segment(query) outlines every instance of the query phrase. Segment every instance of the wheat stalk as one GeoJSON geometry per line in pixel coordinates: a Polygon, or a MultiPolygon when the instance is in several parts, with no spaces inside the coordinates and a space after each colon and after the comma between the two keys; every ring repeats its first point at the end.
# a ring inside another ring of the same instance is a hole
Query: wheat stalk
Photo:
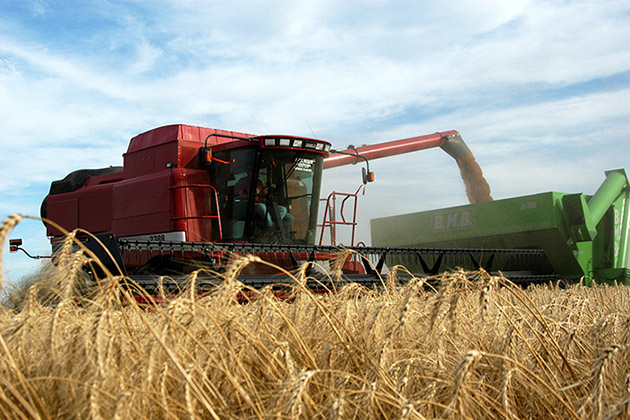
{"type": "Polygon", "coordinates": [[[304,282],[294,284],[292,300],[277,299],[271,289],[251,293],[250,303],[238,303],[234,297],[243,290],[232,273],[216,291],[199,299],[188,290],[168,302],[137,306],[116,278],[103,279],[89,299],[74,300],[75,292],[54,294],[58,300],[43,299],[44,293],[58,285],[64,291],[63,270],[72,269],[69,258],[52,283],[40,283],[30,289],[21,310],[0,312],[0,418],[52,418],[123,418],[126,414],[138,418],[324,418],[481,418],[575,418],[582,417],[612,419],[628,415],[630,396],[628,316],[622,310],[630,301],[630,294],[625,287],[537,286],[521,291],[484,272],[443,274],[439,291],[425,293],[421,279],[386,289],[369,291],[355,284],[337,288],[335,293],[317,295],[306,289],[304,282]],[[571,364],[576,380],[562,374],[564,360],[571,364]]]}
{"type": "Polygon", "coordinates": [[[612,345],[603,350],[601,354],[596,361],[594,368],[594,375],[595,381],[590,399],[594,405],[593,412],[593,418],[599,418],[602,411],[602,398],[604,394],[604,376],[607,366],[611,361],[614,354],[621,348],[617,345],[612,345]]]}
{"type": "Polygon", "coordinates": [[[510,419],[516,418],[511,412],[509,391],[511,379],[513,374],[516,369],[512,368],[506,374],[501,385],[500,392],[502,400],[502,404],[506,417],[510,419]]]}
{"type": "Polygon", "coordinates": [[[290,417],[296,418],[300,416],[303,410],[302,397],[309,379],[320,370],[304,370],[294,379],[292,379],[292,386],[288,391],[289,398],[286,407],[283,411],[292,416],[290,417]]]}
{"type": "Polygon", "coordinates": [[[455,383],[451,405],[451,406],[455,405],[455,408],[461,417],[466,417],[465,413],[466,403],[466,379],[471,369],[482,356],[481,352],[474,350],[470,350],[463,356],[457,366],[455,373],[455,383]]]}
{"type": "MultiPolygon", "coordinates": [[[[17,214],[19,215],[9,215],[7,219],[5,219],[3,223],[0,227],[0,249],[4,249],[4,246],[6,239],[10,233],[15,227],[24,217],[24,215],[17,214]]],[[[2,261],[2,252],[0,252],[0,290],[3,286],[3,281],[2,274],[3,270],[2,261]]]]}

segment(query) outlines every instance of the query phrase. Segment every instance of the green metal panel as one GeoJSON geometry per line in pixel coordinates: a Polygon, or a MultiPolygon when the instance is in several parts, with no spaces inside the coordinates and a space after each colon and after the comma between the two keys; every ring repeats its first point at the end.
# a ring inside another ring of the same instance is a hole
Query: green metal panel
{"type": "Polygon", "coordinates": [[[630,206],[630,191],[627,191],[614,201],[598,225],[598,234],[593,241],[594,278],[600,281],[609,281],[616,280],[628,283],[628,276],[630,275],[628,259],[628,233],[630,206]]]}
{"type": "Polygon", "coordinates": [[[591,199],[589,200],[588,205],[591,215],[595,224],[599,222],[605,213],[609,210],[611,205],[619,196],[621,191],[628,185],[628,181],[623,170],[606,171],[607,177],[603,184],[598,189],[591,199]]]}
{"type": "MultiPolygon", "coordinates": [[[[594,196],[550,192],[429,211],[375,219],[371,220],[372,242],[374,246],[399,246],[443,248],[543,248],[556,273],[567,279],[578,280],[584,276],[602,281],[619,280],[627,283],[628,269],[628,230],[630,201],[627,178],[622,170],[607,172],[607,179],[594,196]]],[[[412,266],[411,270],[421,270],[412,266]]]]}
{"type": "Polygon", "coordinates": [[[377,219],[371,220],[372,244],[376,246],[401,246],[451,248],[528,248],[543,247],[557,272],[566,273],[573,276],[579,276],[582,270],[572,254],[572,250],[566,246],[566,231],[558,203],[561,193],[548,192],[534,195],[494,201],[377,219]]]}

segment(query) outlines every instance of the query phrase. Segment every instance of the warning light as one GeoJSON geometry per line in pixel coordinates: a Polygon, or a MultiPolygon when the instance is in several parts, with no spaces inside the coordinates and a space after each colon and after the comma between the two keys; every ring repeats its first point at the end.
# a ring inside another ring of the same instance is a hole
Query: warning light
{"type": "Polygon", "coordinates": [[[9,242],[10,247],[9,248],[10,252],[17,252],[22,244],[22,239],[10,239],[9,242]]]}
{"type": "Polygon", "coordinates": [[[365,169],[367,168],[362,168],[362,174],[363,184],[367,184],[369,182],[374,182],[375,178],[374,172],[367,170],[365,169]]]}

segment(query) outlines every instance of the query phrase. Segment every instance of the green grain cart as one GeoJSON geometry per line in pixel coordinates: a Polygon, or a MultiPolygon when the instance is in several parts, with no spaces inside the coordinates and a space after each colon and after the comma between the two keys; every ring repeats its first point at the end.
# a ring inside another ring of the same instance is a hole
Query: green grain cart
{"type": "MultiPolygon", "coordinates": [[[[435,261],[430,264],[424,261],[407,261],[409,271],[430,274],[456,268],[475,269],[482,267],[489,271],[493,271],[494,250],[511,249],[543,249],[545,257],[524,267],[522,261],[504,262],[500,264],[501,270],[506,276],[554,274],[557,278],[572,281],[616,282],[630,284],[628,244],[628,230],[630,210],[630,185],[624,169],[606,171],[606,179],[594,195],[574,194],[551,192],[376,219],[371,220],[372,242],[374,246],[432,248],[477,248],[489,249],[484,262],[479,258],[461,258],[456,261],[435,261]]],[[[388,260],[387,265],[396,264],[396,261],[388,260]]]]}

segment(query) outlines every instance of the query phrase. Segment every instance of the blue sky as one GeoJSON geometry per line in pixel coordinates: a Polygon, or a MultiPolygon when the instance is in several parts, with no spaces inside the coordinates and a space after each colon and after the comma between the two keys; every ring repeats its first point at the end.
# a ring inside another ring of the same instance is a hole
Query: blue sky
{"type": "MultiPolygon", "coordinates": [[[[16,212],[35,216],[51,182],[76,169],[120,165],[130,137],[164,124],[181,123],[260,134],[277,132],[323,138],[339,148],[349,144],[366,144],[453,129],[458,130],[475,154],[497,199],[552,190],[592,193],[603,180],[605,170],[626,167],[630,150],[630,6],[627,0],[529,1],[525,0],[439,1],[265,1],[0,1],[0,123],[2,151],[0,155],[0,218],[16,212]]],[[[361,239],[369,240],[369,218],[462,204],[467,200],[454,161],[440,150],[431,150],[372,162],[376,178],[360,201],[361,239]]],[[[354,191],[360,182],[360,169],[351,167],[328,170],[325,175],[324,190],[354,191]]],[[[44,255],[49,249],[41,223],[24,221],[11,236],[23,238],[30,251],[44,255]]],[[[9,255],[5,245],[2,271],[13,280],[36,265],[21,255],[9,255]]]]}

